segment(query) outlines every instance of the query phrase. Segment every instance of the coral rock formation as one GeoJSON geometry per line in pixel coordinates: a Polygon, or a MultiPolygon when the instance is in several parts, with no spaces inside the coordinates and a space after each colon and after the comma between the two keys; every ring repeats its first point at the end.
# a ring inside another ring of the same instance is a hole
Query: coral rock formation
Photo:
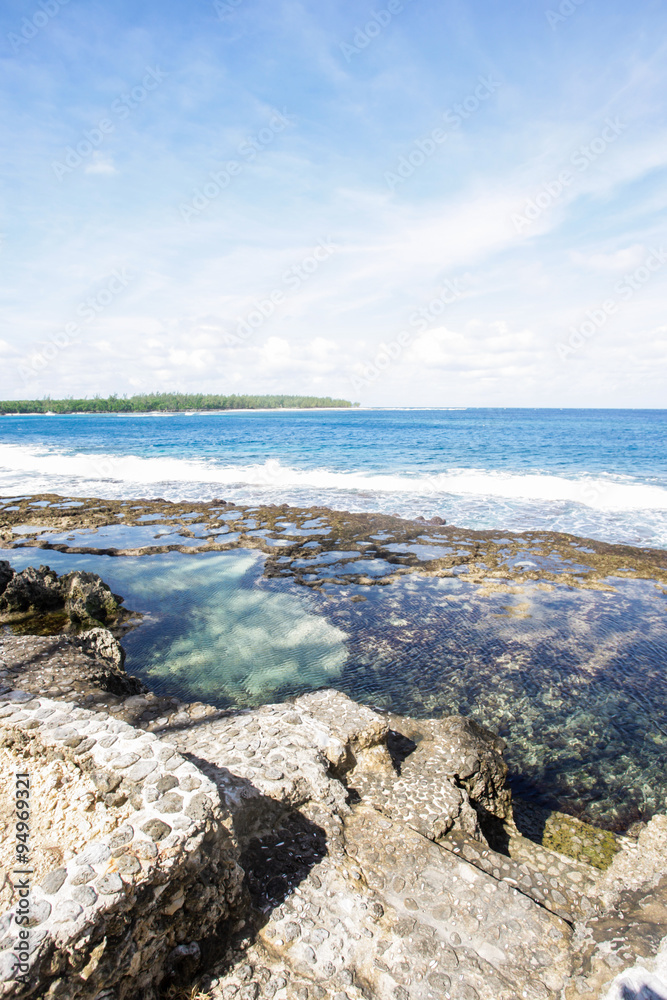
{"type": "Polygon", "coordinates": [[[7,561],[0,561],[0,620],[15,621],[27,616],[59,611],[68,619],[73,628],[88,628],[113,623],[120,617],[122,598],[112,594],[109,588],[97,574],[75,571],[60,577],[47,566],[41,566],[37,569],[31,566],[16,574],[7,561]]]}
{"type": "MultiPolygon", "coordinates": [[[[0,920],[0,996],[119,1000],[155,999],[177,983],[198,984],[203,996],[224,1000],[556,1000],[667,997],[667,816],[656,816],[604,871],[523,837],[514,822],[501,739],[467,718],[416,720],[377,712],[329,689],[254,710],[224,710],[157,697],[123,671],[121,650],[111,633],[98,625],[90,631],[52,637],[0,634],[0,755],[4,771],[32,772],[40,792],[38,829],[47,822],[61,855],[47,858],[37,838],[29,845],[35,878],[30,897],[30,958],[27,984],[16,980],[16,946],[21,900],[5,882],[6,911],[0,920]]],[[[113,610],[105,590],[84,574],[71,574],[66,586],[43,570],[9,576],[4,594],[49,593],[91,618],[113,610]]]]}

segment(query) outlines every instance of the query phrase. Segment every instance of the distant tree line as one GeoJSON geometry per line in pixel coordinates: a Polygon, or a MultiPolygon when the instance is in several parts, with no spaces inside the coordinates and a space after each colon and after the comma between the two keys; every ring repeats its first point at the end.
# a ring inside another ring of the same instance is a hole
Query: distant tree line
{"type": "Polygon", "coordinates": [[[95,397],[91,399],[72,399],[55,400],[48,397],[40,400],[0,401],[0,414],[33,413],[125,413],[158,411],[173,412],[186,411],[270,409],[349,407],[353,405],[350,401],[328,397],[285,395],[241,395],[185,394],[164,392],[127,397],[111,396],[107,398],[95,397]]]}

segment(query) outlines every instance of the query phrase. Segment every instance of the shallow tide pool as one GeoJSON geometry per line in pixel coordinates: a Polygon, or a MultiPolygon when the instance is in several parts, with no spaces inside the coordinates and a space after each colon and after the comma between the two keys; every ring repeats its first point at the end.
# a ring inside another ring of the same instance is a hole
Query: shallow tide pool
{"type": "Polygon", "coordinates": [[[667,635],[664,592],[648,581],[615,579],[613,592],[531,584],[485,595],[463,579],[407,575],[388,586],[328,586],[325,592],[312,591],[289,580],[263,578],[264,554],[246,550],[186,554],[174,552],[133,558],[13,549],[1,553],[17,570],[44,561],[61,573],[77,567],[97,572],[144,619],[124,637],[128,671],[142,678],[153,690],[221,705],[254,706],[325,686],[333,686],[359,700],[388,710],[417,716],[467,714],[505,737],[512,785],[517,794],[618,830],[667,806],[667,635]]]}

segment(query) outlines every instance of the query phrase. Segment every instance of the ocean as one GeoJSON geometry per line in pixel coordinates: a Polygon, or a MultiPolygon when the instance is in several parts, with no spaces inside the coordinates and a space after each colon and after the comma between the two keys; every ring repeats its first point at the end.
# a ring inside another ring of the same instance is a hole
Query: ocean
{"type": "Polygon", "coordinates": [[[223,499],[239,503],[286,503],[300,506],[319,505],[341,510],[385,512],[408,518],[438,516],[459,527],[519,531],[538,528],[571,533],[610,542],[667,548],[667,410],[481,409],[354,409],[343,410],[269,411],[128,415],[123,414],[7,416],[0,418],[0,495],[50,493],[108,498],[223,499]]]}
{"type": "MultiPolygon", "coordinates": [[[[321,581],[359,552],[349,540],[320,555],[306,586],[267,572],[267,553],[250,548],[197,552],[209,528],[160,509],[132,523],[59,531],[15,525],[11,545],[0,552],[18,570],[45,562],[61,573],[77,568],[97,572],[141,619],[123,638],[129,670],[158,692],[228,707],[251,707],[331,685],[372,706],[421,717],[462,713],[506,737],[511,787],[517,795],[619,831],[666,808],[667,698],[667,589],[653,579],[624,577],[632,559],[592,587],[583,577],[479,587],[463,565],[443,575],[413,572],[385,585],[321,581]],[[187,550],[118,556],[112,547],[134,549],[181,540],[187,550]]],[[[185,414],[0,417],[0,496],[31,497],[40,493],[120,499],[223,500],[242,505],[277,504],[441,518],[462,528],[505,532],[544,529],[641,547],[667,549],[667,411],[478,409],[452,410],[257,411],[185,414]]],[[[23,507],[10,500],[7,515],[39,525],[45,500],[23,507]]],[[[308,537],[295,565],[329,532],[316,520],[295,533],[308,537]]],[[[519,557],[534,567],[559,558],[534,555],[529,544],[519,557]]],[[[236,513],[229,505],[218,508],[230,521],[233,536],[236,513]]],[[[75,501],[52,500],[56,509],[76,510],[75,501]]],[[[364,564],[371,575],[376,562],[371,555],[364,564]]],[[[422,548],[439,542],[424,534],[422,548]]],[[[595,550],[577,541],[582,554],[595,550]]]]}

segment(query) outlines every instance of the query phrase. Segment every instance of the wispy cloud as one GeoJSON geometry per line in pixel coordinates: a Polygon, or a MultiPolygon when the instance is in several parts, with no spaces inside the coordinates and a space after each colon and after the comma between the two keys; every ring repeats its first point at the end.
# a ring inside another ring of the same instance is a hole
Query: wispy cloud
{"type": "MultiPolygon", "coordinates": [[[[327,391],[349,395],[353,378],[404,331],[410,331],[399,363],[364,383],[357,396],[369,403],[662,405],[664,398],[664,299],[667,271],[657,273],[563,371],[555,346],[606,297],[611,284],[638,269],[652,248],[664,244],[667,144],[661,111],[666,80],[663,37],[667,16],[649,0],[627,5],[589,0],[553,31],[543,12],[513,0],[500,11],[427,0],[405,4],[349,61],[342,50],[370,20],[349,3],[248,0],[227,4],[222,19],[211,2],[184,7],[150,0],[139,8],[64,5],[27,43],[2,58],[4,189],[0,221],[4,278],[0,394],[18,397],[28,390],[17,372],[20,359],[45,350],[88,294],[119,268],[127,267],[134,279],[107,311],[91,320],[75,351],[60,351],[30,385],[31,392],[132,391],[138,387],[305,390],[325,382],[327,391]],[[233,341],[239,323],[275,290],[326,234],[338,249],[268,314],[250,338],[233,341]],[[443,282],[464,279],[465,291],[420,329],[409,318],[437,298],[443,282]],[[444,111],[472,103],[480,79],[494,80],[493,93],[438,141],[444,111]],[[243,164],[230,183],[206,194],[203,186],[231,160],[243,164]],[[182,205],[194,207],[188,226],[180,215],[182,205]],[[386,182],[406,162],[400,184],[386,182]],[[289,127],[277,128],[283,109],[289,114],[289,127]],[[622,124],[612,139],[609,121],[622,124]],[[644,390],[638,372],[651,374],[644,390]],[[528,225],[515,225],[529,211],[528,225]]],[[[5,37],[19,29],[26,10],[15,0],[0,15],[5,37]]]]}
{"type": "Polygon", "coordinates": [[[94,152],[91,159],[84,167],[84,172],[88,174],[104,174],[109,175],[117,173],[117,169],[110,157],[104,157],[100,152],[94,152]]]}

